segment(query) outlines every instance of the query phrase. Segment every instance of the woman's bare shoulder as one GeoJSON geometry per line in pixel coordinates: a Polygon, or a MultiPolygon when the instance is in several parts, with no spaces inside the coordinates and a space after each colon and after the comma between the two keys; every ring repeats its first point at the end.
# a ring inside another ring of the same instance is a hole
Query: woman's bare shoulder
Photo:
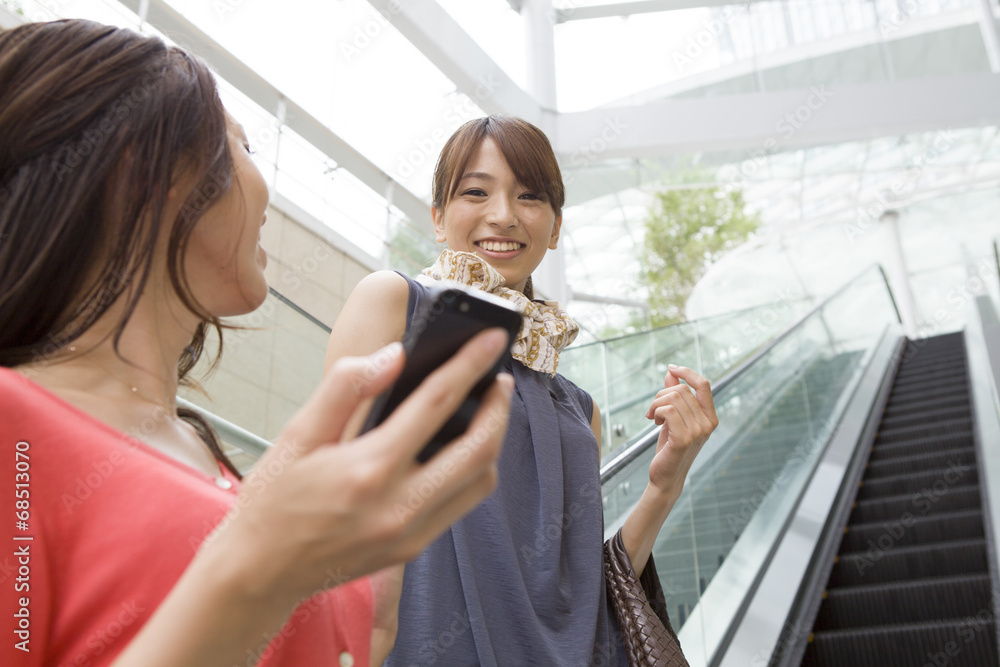
{"type": "Polygon", "coordinates": [[[328,346],[325,367],[329,367],[337,359],[344,356],[357,356],[366,355],[392,342],[401,340],[405,332],[407,304],[409,293],[409,284],[403,276],[393,271],[384,270],[372,273],[361,280],[352,292],[333,326],[328,346]]]}

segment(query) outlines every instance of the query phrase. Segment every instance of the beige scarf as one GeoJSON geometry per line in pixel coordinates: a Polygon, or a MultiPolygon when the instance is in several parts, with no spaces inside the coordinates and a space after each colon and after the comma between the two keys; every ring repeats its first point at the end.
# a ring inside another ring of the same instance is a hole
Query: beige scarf
{"type": "Polygon", "coordinates": [[[524,294],[506,287],[506,280],[500,273],[479,256],[469,252],[444,250],[434,264],[416,278],[427,285],[432,280],[448,280],[485,291],[508,300],[515,304],[522,313],[522,325],[511,351],[513,357],[531,369],[555,375],[558,365],[559,353],[574,340],[579,330],[578,326],[555,301],[531,301],[524,294]]]}

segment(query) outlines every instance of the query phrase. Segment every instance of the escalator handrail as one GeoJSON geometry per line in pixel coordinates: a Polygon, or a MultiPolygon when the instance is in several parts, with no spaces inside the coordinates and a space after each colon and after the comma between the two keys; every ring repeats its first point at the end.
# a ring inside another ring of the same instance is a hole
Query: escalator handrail
{"type": "MultiPolygon", "coordinates": [[[[757,362],[807,321],[871,271],[877,269],[884,283],[893,305],[898,323],[902,321],[892,290],[884,270],[879,263],[873,263],[859,272],[755,352],[753,355],[729,372],[714,385],[713,394],[718,395],[757,362]]],[[[601,467],[600,478],[602,486],[610,479],[640,456],[650,447],[655,446],[660,429],[653,428],[644,436],[639,438],[635,443],[612,458],[601,467]]]]}
{"type": "MultiPolygon", "coordinates": [[[[707,324],[717,319],[730,318],[756,310],[781,303],[781,301],[774,301],[761,304],[686,321],[678,322],[648,329],[587,342],[567,348],[564,352],[569,352],[625,339],[646,336],[669,329],[700,324],[707,324]]],[[[802,301],[810,300],[809,296],[801,298],[802,301]]]]}

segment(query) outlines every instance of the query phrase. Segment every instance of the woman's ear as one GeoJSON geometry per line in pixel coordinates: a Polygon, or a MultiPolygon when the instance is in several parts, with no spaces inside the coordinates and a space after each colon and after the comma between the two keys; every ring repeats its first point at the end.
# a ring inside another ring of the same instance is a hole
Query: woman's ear
{"type": "Polygon", "coordinates": [[[435,233],[435,239],[437,242],[444,243],[447,241],[445,231],[443,216],[443,210],[432,206],[431,210],[432,216],[432,220],[435,233]]]}
{"type": "Polygon", "coordinates": [[[557,248],[561,227],[562,217],[561,215],[556,218],[552,231],[548,248],[554,250],[557,248]]]}

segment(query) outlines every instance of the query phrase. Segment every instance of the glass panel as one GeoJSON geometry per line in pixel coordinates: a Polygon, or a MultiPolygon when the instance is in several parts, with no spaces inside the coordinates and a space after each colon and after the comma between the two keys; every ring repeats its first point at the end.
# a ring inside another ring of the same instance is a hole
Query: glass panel
{"type": "MultiPolygon", "coordinates": [[[[720,426],[696,461],[682,494],[664,526],[653,549],[675,627],[681,627],[681,641],[711,648],[722,638],[751,582],[742,582],[734,573],[758,570],[811,473],[861,375],[888,328],[896,323],[896,313],[880,272],[873,267],[801,323],[731,383],[715,394],[720,426]]],[[[653,448],[604,485],[606,529],[620,526],[645,487],[653,448]]],[[[718,347],[732,358],[732,349],[725,344],[738,320],[716,327],[718,347]]],[[[701,345],[702,354],[712,354],[712,346],[701,345]]]]}
{"type": "Polygon", "coordinates": [[[590,393],[601,411],[603,428],[602,455],[611,453],[642,436],[651,425],[645,417],[645,408],[662,385],[669,363],[693,368],[712,381],[717,381],[761,346],[787,327],[808,308],[810,301],[784,299],[778,302],[691,322],[675,325],[569,348],[560,355],[560,372],[590,393]]]}
{"type": "MultiPolygon", "coordinates": [[[[204,391],[183,387],[178,395],[222,418],[266,440],[273,440],[280,432],[283,426],[306,401],[318,385],[323,372],[325,352],[329,337],[329,329],[291,305],[272,290],[263,304],[255,312],[236,318],[228,318],[227,323],[244,328],[225,331],[223,353],[218,367],[205,378],[217,345],[214,333],[205,346],[206,353],[190,376],[201,383],[204,391]]],[[[241,470],[248,470],[254,460],[253,456],[234,450],[231,455],[234,462],[241,470]]],[[[225,443],[231,447],[239,443],[225,443]]]]}

